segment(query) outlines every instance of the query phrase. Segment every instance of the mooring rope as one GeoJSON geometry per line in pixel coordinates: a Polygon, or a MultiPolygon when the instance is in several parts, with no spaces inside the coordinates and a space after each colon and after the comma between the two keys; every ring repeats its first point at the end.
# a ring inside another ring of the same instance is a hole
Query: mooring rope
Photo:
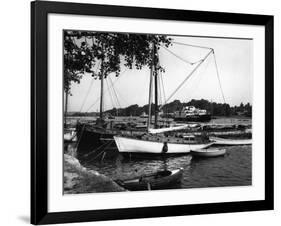
{"type": "Polygon", "coordinates": [[[83,159],[85,157],[87,157],[92,154],[99,150],[108,144],[109,143],[104,143],[98,147],[94,149],[90,152],[86,154],[83,155],[83,159]]]}
{"type": "Polygon", "coordinates": [[[105,149],[93,158],[86,162],[87,163],[88,163],[96,159],[98,158],[96,157],[98,157],[106,151],[107,147],[108,147],[114,142],[112,141],[111,141],[108,143],[107,144],[104,148],[105,149]]]}

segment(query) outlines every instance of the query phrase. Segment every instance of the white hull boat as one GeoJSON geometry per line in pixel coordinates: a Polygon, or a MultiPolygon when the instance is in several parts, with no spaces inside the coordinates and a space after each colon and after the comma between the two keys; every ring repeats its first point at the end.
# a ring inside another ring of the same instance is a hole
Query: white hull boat
{"type": "Polygon", "coordinates": [[[239,145],[251,145],[252,143],[252,139],[228,139],[216,137],[210,137],[209,139],[214,142],[215,142],[215,145],[228,145],[232,146],[239,145]]]}
{"type": "Polygon", "coordinates": [[[119,136],[114,136],[114,139],[118,148],[119,152],[124,153],[142,153],[161,154],[165,153],[166,154],[181,154],[188,153],[192,150],[204,149],[212,145],[213,143],[191,144],[183,143],[185,144],[178,143],[174,143],[155,141],[144,140],[136,138],[125,137],[119,136]],[[164,153],[163,150],[165,145],[166,145],[165,149],[167,150],[164,153]]]}
{"type": "Polygon", "coordinates": [[[225,155],[226,151],[225,149],[219,149],[209,148],[211,149],[207,149],[193,150],[192,149],[191,154],[196,157],[216,157],[225,155]]]}

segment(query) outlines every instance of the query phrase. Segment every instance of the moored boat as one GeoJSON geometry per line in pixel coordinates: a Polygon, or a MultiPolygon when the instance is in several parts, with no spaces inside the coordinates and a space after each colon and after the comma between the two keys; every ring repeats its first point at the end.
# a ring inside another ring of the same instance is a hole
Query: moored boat
{"type": "Polygon", "coordinates": [[[227,145],[231,146],[240,145],[251,145],[252,143],[252,139],[228,139],[216,137],[210,137],[208,138],[216,144],[214,145],[224,145],[228,146],[227,145]]]}
{"type": "Polygon", "coordinates": [[[216,157],[225,155],[226,151],[226,149],[210,148],[207,149],[191,150],[191,152],[189,152],[193,155],[191,156],[198,157],[216,157]]]}
{"type": "MultiPolygon", "coordinates": [[[[214,144],[207,139],[206,140],[202,135],[202,139],[198,139],[191,140],[190,138],[178,137],[171,134],[166,134],[178,130],[182,130],[190,127],[188,124],[172,127],[163,128],[159,128],[158,123],[158,114],[161,109],[158,108],[158,74],[156,68],[158,66],[154,57],[157,56],[157,49],[153,42],[152,49],[152,59],[150,71],[149,95],[148,106],[148,112],[147,133],[142,136],[136,136],[128,135],[130,136],[115,135],[114,139],[118,149],[122,153],[138,153],[165,154],[179,154],[188,153],[192,150],[206,148],[214,144]],[[152,90],[154,90],[154,122],[153,124],[154,128],[151,128],[152,122],[152,90]],[[152,88],[154,83],[154,89],[152,88]]],[[[213,51],[211,48],[209,52],[197,66],[194,70],[190,72],[189,76],[191,76],[194,72],[204,61],[213,51]]]]}
{"type": "Polygon", "coordinates": [[[125,188],[132,191],[141,190],[151,190],[165,188],[176,184],[181,182],[182,177],[183,173],[183,168],[178,168],[180,169],[172,170],[167,170],[159,171],[155,173],[149,174],[134,178],[126,180],[116,180],[116,183],[125,188]]]}
{"type": "Polygon", "coordinates": [[[206,148],[212,145],[212,142],[203,142],[191,141],[184,138],[179,138],[150,136],[149,136],[137,137],[115,136],[114,137],[115,142],[120,153],[140,153],[163,154],[181,154],[188,153],[192,150],[196,150],[206,148]]]}
{"type": "Polygon", "coordinates": [[[211,120],[211,115],[207,110],[195,108],[194,106],[186,106],[180,111],[176,111],[174,115],[174,120],[177,121],[196,122],[207,122],[211,120]]]}

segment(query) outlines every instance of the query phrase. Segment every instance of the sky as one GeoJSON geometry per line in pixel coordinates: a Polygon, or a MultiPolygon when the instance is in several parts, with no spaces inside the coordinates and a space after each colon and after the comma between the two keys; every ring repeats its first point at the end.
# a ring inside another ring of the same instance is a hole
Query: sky
{"type": "MultiPolygon", "coordinates": [[[[175,42],[193,45],[205,46],[214,49],[215,55],[211,54],[207,58],[171,98],[168,102],[178,99],[182,102],[187,102],[193,99],[206,99],[210,101],[221,103],[227,103],[231,106],[249,103],[252,103],[253,87],[253,40],[245,39],[233,39],[198,37],[174,36],[169,36],[175,42]],[[218,68],[218,78],[215,63],[215,58],[218,68]],[[222,90],[220,87],[219,78],[220,79],[222,90]]],[[[104,80],[104,111],[116,107],[126,107],[133,104],[137,104],[142,106],[148,103],[149,83],[150,70],[144,66],[142,70],[130,69],[126,69],[122,65],[120,78],[116,78],[114,74],[110,74],[110,79],[104,80]],[[114,89],[110,88],[113,85],[114,89]]],[[[182,45],[175,43],[168,49],[184,60],[179,59],[164,48],[160,48],[159,53],[160,65],[165,68],[165,72],[160,75],[163,80],[159,79],[161,92],[159,92],[159,102],[164,103],[179,86],[198,64],[191,65],[183,61],[197,62],[205,57],[211,50],[182,45]]],[[[100,80],[94,80],[89,74],[85,74],[79,85],[74,82],[71,87],[71,95],[68,102],[68,111],[79,111],[84,112],[99,111],[100,80]]]]}

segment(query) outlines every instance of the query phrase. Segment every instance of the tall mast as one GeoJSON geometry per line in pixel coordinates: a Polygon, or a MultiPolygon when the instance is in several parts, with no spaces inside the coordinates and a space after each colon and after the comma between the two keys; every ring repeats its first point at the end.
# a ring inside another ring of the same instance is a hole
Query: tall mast
{"type": "Polygon", "coordinates": [[[151,121],[151,108],[152,96],[153,80],[154,64],[154,45],[153,43],[152,50],[152,58],[151,62],[150,75],[149,92],[149,98],[148,102],[149,106],[148,118],[147,129],[151,128],[150,127],[151,121]]]}
{"type": "Polygon", "coordinates": [[[150,74],[150,78],[149,89],[149,93],[148,108],[149,106],[148,114],[148,118],[147,129],[151,128],[150,127],[151,121],[151,110],[152,94],[152,90],[153,78],[152,80],[153,76],[153,71],[151,67],[150,74]]]}
{"type": "Polygon", "coordinates": [[[103,58],[101,61],[101,85],[100,100],[100,119],[104,118],[103,117],[103,91],[104,87],[103,89],[104,83],[103,85],[104,81],[104,77],[103,62],[103,58]]]}
{"type": "Polygon", "coordinates": [[[65,103],[64,118],[64,124],[66,127],[66,119],[68,108],[68,91],[65,91],[65,103]]]}
{"type": "Polygon", "coordinates": [[[157,71],[155,69],[155,55],[157,54],[156,51],[155,45],[153,42],[153,60],[152,64],[153,62],[154,72],[154,79],[155,95],[155,101],[154,110],[155,114],[154,121],[154,128],[157,128],[158,114],[158,90],[157,71]]]}

